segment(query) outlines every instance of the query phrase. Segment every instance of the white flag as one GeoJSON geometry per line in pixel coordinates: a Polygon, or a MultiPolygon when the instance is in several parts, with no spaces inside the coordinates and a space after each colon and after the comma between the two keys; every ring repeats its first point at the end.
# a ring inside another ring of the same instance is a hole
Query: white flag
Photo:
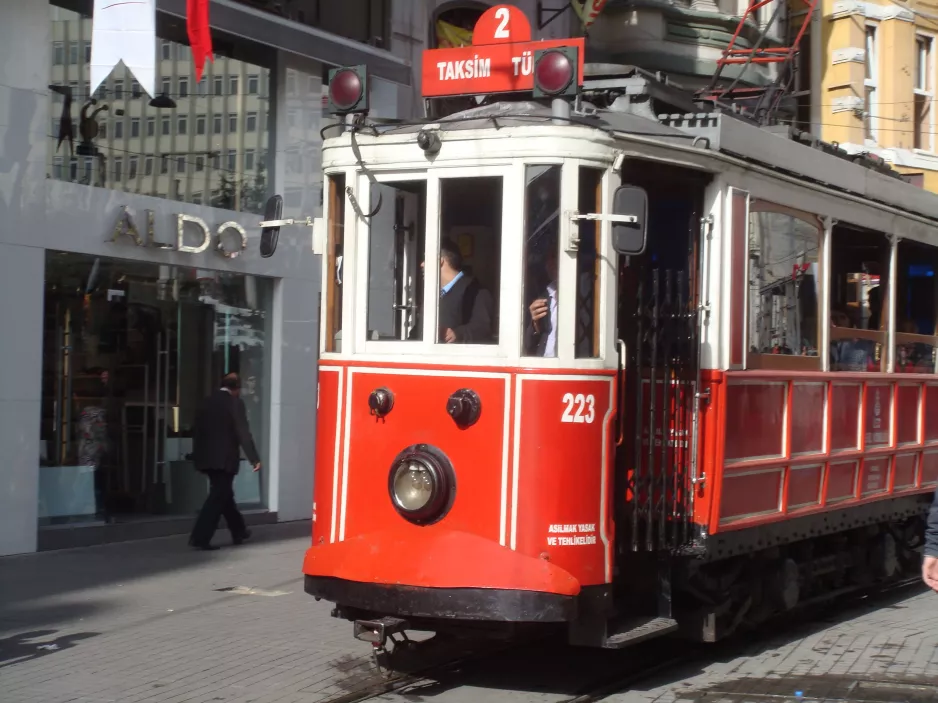
{"type": "Polygon", "coordinates": [[[121,60],[134,75],[144,91],[153,98],[155,94],[156,51],[155,16],[155,0],[94,0],[91,65],[91,93],[93,94],[121,60]]]}

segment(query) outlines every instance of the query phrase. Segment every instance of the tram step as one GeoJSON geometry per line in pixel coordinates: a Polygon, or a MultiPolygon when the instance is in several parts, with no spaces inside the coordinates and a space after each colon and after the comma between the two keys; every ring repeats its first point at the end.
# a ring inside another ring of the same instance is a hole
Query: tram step
{"type": "Polygon", "coordinates": [[[641,641],[665,635],[678,630],[678,622],[669,618],[653,616],[638,616],[616,622],[613,628],[613,632],[607,635],[603,644],[603,648],[612,649],[618,649],[633,645],[641,641]]]}

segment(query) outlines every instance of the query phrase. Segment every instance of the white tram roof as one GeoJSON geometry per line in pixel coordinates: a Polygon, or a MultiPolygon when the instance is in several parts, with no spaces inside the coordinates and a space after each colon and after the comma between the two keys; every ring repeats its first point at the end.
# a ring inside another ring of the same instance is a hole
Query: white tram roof
{"type": "MultiPolygon", "coordinates": [[[[470,109],[435,120],[379,124],[367,123],[359,128],[354,139],[366,166],[410,166],[409,159],[401,159],[400,145],[414,142],[414,135],[426,127],[436,127],[443,135],[444,147],[438,157],[446,162],[445,134],[453,132],[453,141],[523,137],[554,138],[559,145],[570,140],[577,140],[575,155],[585,158],[595,155],[610,161],[617,149],[641,158],[642,146],[627,146],[628,142],[675,151],[675,162],[719,173],[725,160],[738,160],[807,182],[857,196],[865,200],[930,220],[938,227],[938,195],[908,183],[886,164],[864,154],[852,155],[833,145],[792,129],[759,127],[730,114],[720,112],[659,115],[655,119],[625,111],[587,109],[570,117],[568,125],[553,122],[550,108],[535,101],[505,101],[470,109]],[[381,147],[395,147],[387,152],[381,147]]],[[[351,133],[345,132],[323,141],[323,166],[353,166],[357,161],[351,151],[351,133]]],[[[517,141],[511,143],[504,155],[522,156],[566,156],[562,153],[545,153],[543,144],[530,150],[517,141]]],[[[420,167],[427,168],[427,160],[418,149],[420,167]]]]}

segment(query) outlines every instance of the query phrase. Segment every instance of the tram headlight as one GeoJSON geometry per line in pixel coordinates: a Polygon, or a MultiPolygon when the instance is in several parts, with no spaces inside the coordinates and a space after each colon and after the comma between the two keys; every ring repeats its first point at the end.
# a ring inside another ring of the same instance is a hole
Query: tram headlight
{"type": "Polygon", "coordinates": [[[576,94],[578,89],[577,71],[578,67],[578,51],[575,47],[557,47],[535,51],[533,74],[534,78],[533,97],[556,97],[576,94]]]}
{"type": "Polygon", "coordinates": [[[452,466],[444,454],[435,448],[427,445],[413,445],[400,453],[393,462],[390,470],[388,486],[391,500],[397,511],[406,519],[416,524],[430,524],[442,518],[452,505],[455,494],[455,480],[452,466]]]}
{"type": "Polygon", "coordinates": [[[352,66],[335,69],[330,69],[329,74],[327,113],[332,114],[344,114],[354,112],[364,112],[368,110],[368,74],[366,66],[352,66]]]}

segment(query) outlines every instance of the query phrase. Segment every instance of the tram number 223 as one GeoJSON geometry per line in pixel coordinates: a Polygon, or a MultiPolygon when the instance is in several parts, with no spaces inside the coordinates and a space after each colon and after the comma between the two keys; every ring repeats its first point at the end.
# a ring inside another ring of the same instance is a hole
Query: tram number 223
{"type": "Polygon", "coordinates": [[[589,424],[593,422],[595,418],[595,397],[591,394],[586,395],[582,394],[565,393],[562,399],[564,405],[564,409],[561,420],[564,423],[584,423],[589,424]]]}

